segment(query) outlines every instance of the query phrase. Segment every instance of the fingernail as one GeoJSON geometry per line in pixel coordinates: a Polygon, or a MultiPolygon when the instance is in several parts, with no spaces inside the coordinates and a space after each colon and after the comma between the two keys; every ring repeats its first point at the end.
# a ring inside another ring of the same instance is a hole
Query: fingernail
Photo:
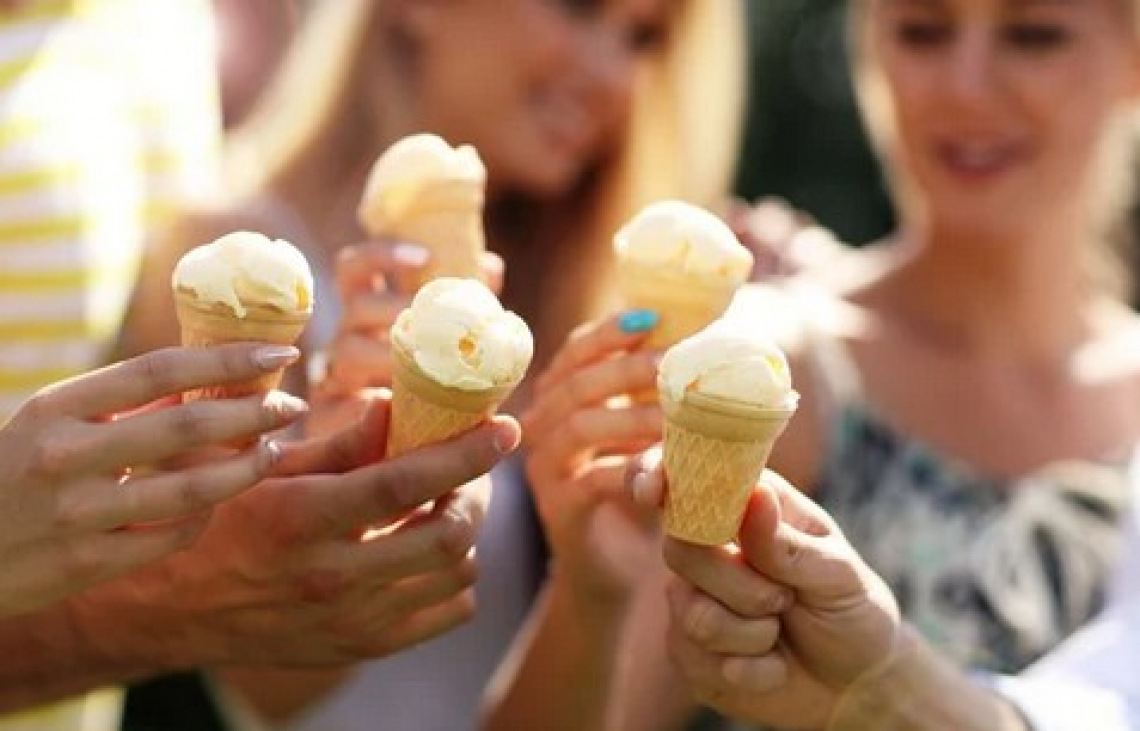
{"type": "Polygon", "coordinates": [[[651,488],[651,483],[650,478],[647,472],[642,471],[635,474],[631,481],[631,491],[636,502],[640,504],[646,503],[649,498],[649,492],[651,488]]]}
{"type": "Polygon", "coordinates": [[[623,333],[630,334],[634,334],[648,332],[657,324],[659,317],[656,312],[643,309],[625,311],[619,318],[619,328],[623,333]]]}
{"type": "Polygon", "coordinates": [[[430,256],[429,252],[424,247],[412,243],[402,242],[395,245],[393,249],[393,256],[397,262],[405,265],[416,266],[421,266],[427,263],[430,256]]]}
{"type": "Polygon", "coordinates": [[[507,422],[496,422],[493,439],[494,446],[497,452],[502,455],[507,455],[513,452],[517,447],[519,443],[519,431],[507,422]]]}
{"type": "Polygon", "coordinates": [[[253,360],[261,369],[271,372],[281,369],[296,361],[300,356],[300,352],[297,348],[292,346],[271,345],[260,347],[253,352],[253,360]]]}
{"type": "Polygon", "coordinates": [[[284,392],[274,391],[267,395],[264,405],[270,409],[280,420],[285,421],[291,420],[296,417],[308,413],[309,407],[306,401],[284,392]]]}

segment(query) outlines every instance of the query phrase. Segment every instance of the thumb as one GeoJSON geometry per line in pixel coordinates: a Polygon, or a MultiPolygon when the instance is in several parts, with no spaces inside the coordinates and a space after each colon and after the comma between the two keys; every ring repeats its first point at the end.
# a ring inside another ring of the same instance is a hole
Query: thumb
{"type": "Polygon", "coordinates": [[[775,473],[766,472],[751,497],[740,531],[739,542],[744,558],[752,567],[772,580],[798,591],[829,596],[845,593],[857,588],[853,568],[853,551],[844,550],[846,543],[824,511],[775,473]]]}
{"type": "Polygon", "coordinates": [[[273,471],[274,476],[287,476],[318,473],[335,474],[346,472],[383,459],[386,446],[391,394],[385,389],[370,389],[364,412],[356,422],[341,431],[326,437],[311,439],[283,445],[283,452],[273,471]]]}

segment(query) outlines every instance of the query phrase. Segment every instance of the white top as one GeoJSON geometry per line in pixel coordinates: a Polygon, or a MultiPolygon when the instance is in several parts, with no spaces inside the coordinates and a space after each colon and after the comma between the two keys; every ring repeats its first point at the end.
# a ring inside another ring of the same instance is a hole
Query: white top
{"type": "Polygon", "coordinates": [[[995,681],[998,689],[1017,703],[1036,731],[1140,731],[1140,469],[1132,473],[1133,502],[1127,529],[1127,543],[1108,606],[1100,618],[1073,637],[1017,678],[1002,678],[995,681]]]}

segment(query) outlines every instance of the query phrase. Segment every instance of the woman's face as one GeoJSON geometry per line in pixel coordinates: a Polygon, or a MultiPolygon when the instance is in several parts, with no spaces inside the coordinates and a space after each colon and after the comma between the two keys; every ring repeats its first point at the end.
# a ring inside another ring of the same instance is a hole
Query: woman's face
{"type": "Polygon", "coordinates": [[[1047,220],[1051,211],[1072,211],[1094,178],[1098,151],[1109,133],[1114,116],[1136,91],[1139,60],[1135,49],[1130,5],[1122,0],[867,0],[869,51],[880,72],[893,118],[890,158],[907,185],[917,192],[934,221],[990,230],[1008,230],[1028,222],[1047,220]]]}
{"type": "Polygon", "coordinates": [[[569,189],[583,172],[618,140],[627,121],[638,63],[665,41],[670,0],[408,0],[419,44],[420,101],[424,127],[456,143],[474,143],[489,168],[492,185],[539,195],[557,195],[569,189]]]}

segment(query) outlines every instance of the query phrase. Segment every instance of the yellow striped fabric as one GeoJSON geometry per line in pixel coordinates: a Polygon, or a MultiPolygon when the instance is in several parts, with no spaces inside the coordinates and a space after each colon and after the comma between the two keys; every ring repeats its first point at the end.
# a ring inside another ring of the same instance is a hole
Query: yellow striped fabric
{"type": "Polygon", "coordinates": [[[117,333],[150,231],[168,219],[184,197],[206,190],[216,174],[220,124],[213,66],[215,37],[209,0],[27,0],[0,14],[0,422],[16,404],[42,386],[99,365],[117,333]]]}

